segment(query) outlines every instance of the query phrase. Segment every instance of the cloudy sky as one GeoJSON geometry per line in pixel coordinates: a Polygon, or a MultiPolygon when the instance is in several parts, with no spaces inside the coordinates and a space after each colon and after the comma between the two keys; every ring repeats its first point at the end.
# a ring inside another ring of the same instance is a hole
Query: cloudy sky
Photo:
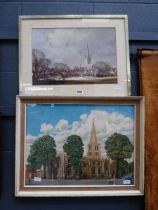
{"type": "Polygon", "coordinates": [[[63,144],[65,143],[68,136],[74,134],[81,136],[84,144],[84,155],[88,154],[87,153],[87,144],[89,143],[92,126],[93,120],[96,128],[97,141],[101,144],[101,150],[103,157],[106,153],[105,152],[104,145],[107,138],[115,132],[118,132],[122,134],[127,135],[133,143],[134,117],[134,107],[131,105],[112,105],[108,106],[102,105],[74,105],[68,104],[64,105],[58,104],[54,105],[46,104],[44,105],[40,104],[36,105],[32,104],[28,104],[26,108],[27,117],[26,120],[26,144],[32,142],[40,136],[47,134],[51,135],[55,140],[57,148],[57,151],[63,151],[63,144]]]}
{"type": "Polygon", "coordinates": [[[64,63],[72,67],[76,65],[80,66],[85,64],[85,56],[87,53],[87,43],[89,48],[92,59],[92,63],[95,63],[97,61],[103,61],[109,63],[113,67],[117,67],[116,54],[116,33],[114,28],[75,28],[71,29],[70,27],[66,29],[32,29],[32,48],[37,49],[44,52],[46,57],[50,59],[53,63],[57,62],[64,63]]]}

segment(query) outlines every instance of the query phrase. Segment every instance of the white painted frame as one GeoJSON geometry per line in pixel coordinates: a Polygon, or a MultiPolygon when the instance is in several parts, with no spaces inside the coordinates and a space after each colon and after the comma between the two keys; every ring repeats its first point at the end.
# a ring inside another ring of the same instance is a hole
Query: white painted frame
{"type": "MultiPolygon", "coordinates": [[[[65,104],[71,101],[75,103],[73,104],[78,104],[78,100],[80,100],[80,97],[75,98],[73,97],[61,97],[39,96],[17,96],[16,99],[16,154],[15,161],[16,159],[15,178],[15,196],[22,197],[73,197],[80,196],[78,197],[91,196],[129,196],[144,195],[144,98],[142,97],[88,97],[82,98],[81,103],[89,103],[88,101],[93,104],[97,103],[101,104],[101,101],[106,104],[109,100],[113,102],[113,104],[117,104],[118,101],[123,104],[131,104],[139,106],[139,116],[139,120],[138,127],[139,129],[137,137],[134,141],[134,147],[138,141],[137,147],[134,151],[138,150],[137,159],[135,155],[135,165],[134,166],[135,174],[138,174],[139,185],[137,186],[134,185],[126,186],[126,188],[121,189],[122,184],[118,186],[118,189],[112,186],[101,186],[105,188],[101,190],[95,190],[95,186],[88,186],[87,190],[79,190],[86,186],[80,186],[78,190],[71,190],[72,186],[63,186],[59,185],[57,190],[55,186],[48,186],[42,186],[38,185],[34,187],[37,190],[34,190],[30,187],[28,185],[26,190],[24,183],[24,178],[22,181],[20,175],[21,167],[25,164],[20,162],[23,155],[25,155],[21,151],[21,145],[22,139],[25,135],[25,131],[22,128],[22,121],[26,121],[26,114],[22,110],[22,104],[33,103],[37,100],[37,103],[44,103],[48,100],[57,101],[58,105],[60,100],[65,104]],[[23,183],[23,188],[22,190],[19,183],[23,183]],[[131,189],[131,186],[136,187],[133,189],[131,189]],[[63,188],[63,190],[59,190],[59,188],[63,188]],[[48,190],[41,190],[45,188],[48,190]],[[140,161],[136,161],[136,159],[140,161]]],[[[136,154],[136,152],[133,153],[136,154]]]]}

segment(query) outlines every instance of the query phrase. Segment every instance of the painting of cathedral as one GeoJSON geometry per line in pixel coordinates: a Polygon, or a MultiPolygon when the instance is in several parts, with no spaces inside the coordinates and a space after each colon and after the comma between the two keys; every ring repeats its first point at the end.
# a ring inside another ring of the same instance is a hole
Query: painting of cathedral
{"type": "Polygon", "coordinates": [[[99,184],[114,185],[123,185],[124,177],[129,177],[129,184],[133,184],[133,178],[134,170],[133,166],[134,162],[133,152],[134,132],[134,105],[87,105],[81,104],[77,105],[71,104],[27,104],[26,111],[27,115],[26,124],[25,163],[25,185],[75,185],[78,183],[81,185],[94,185],[99,184]],[[114,138],[118,139],[112,153],[110,150],[107,142],[114,138]],[[112,154],[114,153],[121,154],[122,161],[118,164],[118,160],[112,154]],[[122,144],[126,145],[120,149],[118,145],[122,144]],[[123,153],[124,148],[128,148],[128,150],[123,153]],[[129,155],[124,155],[129,152],[129,155]]]}
{"type": "Polygon", "coordinates": [[[117,84],[117,70],[116,47],[116,33],[115,28],[86,28],[46,29],[32,29],[32,77],[33,85],[44,85],[67,84],[117,84]]]}

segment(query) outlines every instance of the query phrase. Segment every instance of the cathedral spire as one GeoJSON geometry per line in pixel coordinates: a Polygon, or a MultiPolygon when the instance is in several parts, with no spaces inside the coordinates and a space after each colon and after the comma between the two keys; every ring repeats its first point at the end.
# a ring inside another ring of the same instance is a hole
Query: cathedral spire
{"type": "Polygon", "coordinates": [[[87,53],[85,57],[87,59],[85,60],[86,64],[87,65],[91,64],[92,59],[90,54],[89,49],[88,42],[87,45],[87,53]]]}

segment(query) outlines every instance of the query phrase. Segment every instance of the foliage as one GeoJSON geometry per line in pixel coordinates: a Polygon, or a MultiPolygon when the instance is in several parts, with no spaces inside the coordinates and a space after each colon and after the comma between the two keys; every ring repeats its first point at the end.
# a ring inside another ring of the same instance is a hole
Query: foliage
{"type": "Polygon", "coordinates": [[[128,162],[126,163],[127,162],[123,159],[128,159],[132,157],[132,155],[134,148],[133,144],[132,144],[129,139],[126,135],[118,134],[120,133],[115,133],[109,137],[108,138],[105,143],[105,147],[107,154],[108,157],[115,161],[117,166],[116,175],[117,178],[121,178],[123,174],[127,173],[126,172],[125,169],[127,166],[128,162]]]}
{"type": "Polygon", "coordinates": [[[50,136],[49,135],[45,135],[35,140],[31,147],[30,152],[30,153],[27,159],[28,163],[27,168],[33,170],[40,169],[42,165],[45,167],[47,166],[49,171],[50,168],[49,168],[54,159],[55,159],[56,155],[56,151],[55,147],[56,147],[54,139],[50,136]]]}
{"type": "Polygon", "coordinates": [[[118,163],[119,165],[118,166],[120,173],[120,177],[124,177],[122,176],[129,174],[129,163],[126,161],[121,159],[118,163]]]}
{"type": "Polygon", "coordinates": [[[80,137],[76,135],[72,135],[67,138],[67,142],[65,143],[63,147],[65,152],[66,152],[69,158],[73,168],[75,172],[76,178],[79,178],[81,174],[81,168],[80,161],[83,156],[84,149],[83,148],[83,143],[81,137],[80,137]]]}
{"type": "Polygon", "coordinates": [[[134,162],[132,162],[128,164],[128,170],[129,174],[133,174],[134,168],[134,162]]]}

